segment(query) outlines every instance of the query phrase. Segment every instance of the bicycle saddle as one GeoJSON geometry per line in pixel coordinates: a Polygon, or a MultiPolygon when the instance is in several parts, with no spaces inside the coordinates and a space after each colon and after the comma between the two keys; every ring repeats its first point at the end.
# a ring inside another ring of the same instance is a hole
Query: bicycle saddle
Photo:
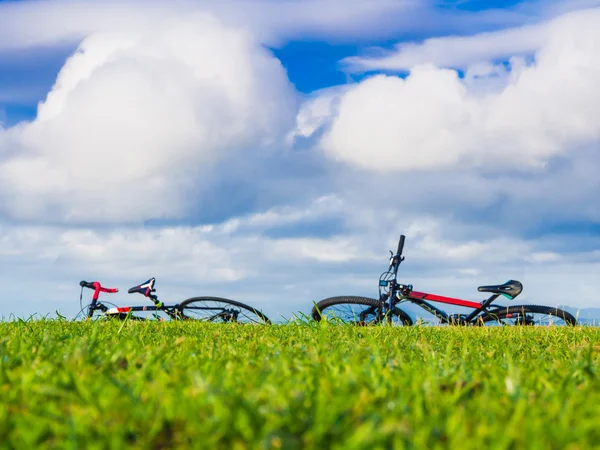
{"type": "Polygon", "coordinates": [[[154,286],[155,282],[155,278],[154,277],[139,285],[133,287],[128,290],[128,293],[138,293],[142,294],[147,297],[151,294],[150,293],[155,291],[154,286]]]}
{"type": "Polygon", "coordinates": [[[514,280],[510,280],[505,283],[501,285],[480,286],[478,289],[479,292],[487,292],[504,295],[513,299],[516,297],[522,292],[523,286],[519,281],[514,280]]]}

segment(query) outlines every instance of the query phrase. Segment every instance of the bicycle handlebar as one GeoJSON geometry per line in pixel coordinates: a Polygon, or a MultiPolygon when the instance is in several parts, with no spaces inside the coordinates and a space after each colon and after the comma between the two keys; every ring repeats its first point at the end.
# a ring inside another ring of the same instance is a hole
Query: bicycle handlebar
{"type": "Polygon", "coordinates": [[[399,265],[404,259],[402,255],[404,245],[405,241],[405,235],[401,235],[398,244],[397,253],[394,255],[390,249],[391,258],[390,256],[390,263],[389,270],[391,271],[393,270],[396,274],[398,269],[399,265]]]}
{"type": "Polygon", "coordinates": [[[399,240],[397,252],[397,255],[400,256],[402,255],[404,245],[405,241],[405,235],[401,235],[399,240]]]}
{"type": "Polygon", "coordinates": [[[116,293],[118,292],[118,288],[106,288],[101,286],[100,282],[95,281],[90,283],[91,282],[82,281],[79,283],[81,287],[86,287],[94,290],[93,299],[94,301],[98,300],[99,294],[100,292],[111,293],[116,293]]]}

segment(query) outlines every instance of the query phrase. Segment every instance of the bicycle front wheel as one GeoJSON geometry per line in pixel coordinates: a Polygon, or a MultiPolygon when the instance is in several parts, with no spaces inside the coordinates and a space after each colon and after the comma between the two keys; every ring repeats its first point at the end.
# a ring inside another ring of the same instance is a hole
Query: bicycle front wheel
{"type": "MultiPolygon", "coordinates": [[[[339,296],[325,299],[318,302],[312,309],[312,318],[318,322],[324,317],[328,320],[338,320],[344,323],[359,325],[371,325],[382,323],[385,319],[382,315],[385,310],[383,302],[370,298],[355,296],[339,296]]],[[[398,308],[394,307],[388,319],[395,325],[411,326],[413,322],[409,315],[404,311],[398,308]]]]}
{"type": "Polygon", "coordinates": [[[178,311],[183,319],[204,321],[208,322],[225,323],[262,324],[271,324],[271,322],[263,313],[248,305],[237,301],[223,298],[213,297],[195,297],[183,301],[179,306],[178,311]]]}
{"type": "Polygon", "coordinates": [[[576,320],[574,316],[566,311],[556,308],[538,305],[521,305],[517,306],[509,306],[497,309],[487,314],[482,315],[479,320],[485,325],[519,325],[542,326],[551,326],[555,325],[570,326],[576,325],[576,320]]]}
{"type": "MultiPolygon", "coordinates": [[[[144,320],[146,319],[133,315],[129,316],[128,313],[108,313],[98,308],[93,311],[91,317],[88,316],[91,308],[91,303],[80,310],[73,320],[77,321],[84,320],[84,321],[91,320],[89,321],[108,320],[113,319],[124,320],[129,318],[129,320],[144,320]]],[[[106,307],[112,307],[116,309],[117,305],[111,303],[103,302],[102,304],[106,307]]]]}

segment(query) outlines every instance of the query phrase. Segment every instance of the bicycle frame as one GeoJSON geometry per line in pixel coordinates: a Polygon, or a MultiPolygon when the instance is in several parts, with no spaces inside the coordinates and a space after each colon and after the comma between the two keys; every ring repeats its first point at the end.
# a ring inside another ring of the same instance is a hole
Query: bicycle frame
{"type": "Polygon", "coordinates": [[[414,291],[411,285],[405,285],[397,283],[397,274],[400,263],[405,260],[402,254],[405,238],[405,236],[401,234],[396,255],[392,254],[390,261],[390,270],[381,275],[379,284],[380,288],[380,299],[386,310],[384,314],[391,320],[392,315],[390,313],[397,304],[404,302],[410,302],[422,308],[437,318],[443,323],[451,324],[457,322],[465,324],[473,322],[482,313],[492,313],[487,308],[500,308],[500,306],[491,304],[502,294],[495,293],[482,302],[478,302],[414,291]],[[475,309],[469,314],[449,314],[431,304],[427,300],[431,302],[443,303],[475,309]],[[381,293],[381,287],[389,287],[389,293],[381,293]],[[394,274],[392,279],[381,279],[390,273],[394,274]]]}
{"type": "Polygon", "coordinates": [[[120,307],[116,306],[111,308],[105,305],[100,301],[98,299],[100,292],[107,292],[112,293],[117,292],[117,290],[107,289],[100,286],[100,283],[96,282],[92,283],[95,289],[91,304],[89,305],[87,313],[87,318],[92,318],[95,311],[100,311],[104,314],[109,315],[119,315],[123,314],[130,315],[132,319],[147,320],[141,317],[131,315],[134,312],[155,312],[162,311],[169,315],[173,319],[178,319],[177,312],[179,305],[165,305],[154,296],[155,306],[128,306],[120,307]]]}
{"type": "Polygon", "coordinates": [[[182,319],[178,312],[178,305],[168,306],[170,305],[154,306],[134,306],[116,307],[108,308],[99,301],[95,306],[91,305],[88,315],[91,318],[95,310],[101,310],[106,315],[125,315],[130,316],[131,319],[136,320],[147,320],[147,319],[139,316],[135,316],[131,313],[138,312],[157,312],[161,311],[166,313],[171,318],[174,320],[182,319]]]}
{"type": "MultiPolygon", "coordinates": [[[[151,306],[131,306],[115,307],[109,308],[100,302],[96,302],[96,304],[91,303],[88,314],[88,318],[92,318],[94,310],[99,310],[108,315],[117,315],[121,317],[128,316],[133,320],[149,320],[139,316],[135,316],[131,313],[140,312],[157,312],[161,311],[167,314],[172,320],[183,320],[186,318],[179,313],[179,304],[173,305],[151,306]]],[[[200,311],[219,311],[206,320],[211,321],[219,317],[232,315],[233,320],[237,320],[238,311],[232,310],[227,310],[226,308],[208,307],[191,307],[187,308],[200,311]]]]}
{"type": "Polygon", "coordinates": [[[449,324],[458,321],[462,323],[470,323],[475,320],[480,313],[490,313],[487,307],[497,308],[500,306],[493,306],[490,304],[498,298],[499,294],[492,294],[489,298],[482,302],[477,302],[459,299],[414,291],[410,291],[410,294],[397,297],[393,303],[394,306],[404,301],[410,302],[418,306],[427,311],[439,319],[443,323],[449,324]],[[426,301],[427,299],[433,302],[444,303],[464,307],[472,308],[475,310],[467,315],[463,315],[449,314],[426,301]]]}

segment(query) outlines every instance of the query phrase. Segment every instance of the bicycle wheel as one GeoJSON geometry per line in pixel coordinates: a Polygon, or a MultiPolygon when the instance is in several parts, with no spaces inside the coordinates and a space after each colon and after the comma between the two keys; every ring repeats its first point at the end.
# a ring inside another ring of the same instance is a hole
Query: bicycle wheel
{"type": "Polygon", "coordinates": [[[223,298],[213,297],[195,297],[183,301],[179,306],[178,311],[183,319],[222,323],[230,323],[271,324],[271,321],[261,312],[250,306],[237,301],[223,298]]]}
{"type": "Polygon", "coordinates": [[[556,308],[538,305],[520,305],[518,306],[509,306],[500,308],[487,314],[482,315],[479,319],[485,325],[523,325],[540,326],[563,325],[572,326],[576,325],[576,321],[575,317],[566,311],[556,308]]]}
{"type": "MultiPolygon", "coordinates": [[[[109,318],[114,318],[114,315],[107,315],[104,311],[103,313],[100,309],[96,309],[93,313],[91,317],[88,317],[89,309],[91,306],[91,304],[88,304],[80,310],[78,314],[75,316],[74,320],[77,321],[83,320],[85,321],[89,320],[93,321],[102,320],[106,320],[109,318]]],[[[114,303],[104,302],[102,303],[106,306],[113,307],[118,307],[114,303]]],[[[119,318],[123,319],[128,315],[121,312],[121,316],[119,318]]]]}
{"type": "MultiPolygon", "coordinates": [[[[370,325],[380,323],[385,319],[381,316],[382,306],[382,302],[378,300],[370,298],[355,296],[339,296],[325,299],[318,302],[312,309],[312,318],[316,321],[320,321],[324,316],[329,320],[336,319],[346,323],[360,325],[370,325]]],[[[394,325],[400,325],[411,326],[413,322],[409,315],[401,309],[395,307],[392,311],[391,320],[394,325]]]]}

